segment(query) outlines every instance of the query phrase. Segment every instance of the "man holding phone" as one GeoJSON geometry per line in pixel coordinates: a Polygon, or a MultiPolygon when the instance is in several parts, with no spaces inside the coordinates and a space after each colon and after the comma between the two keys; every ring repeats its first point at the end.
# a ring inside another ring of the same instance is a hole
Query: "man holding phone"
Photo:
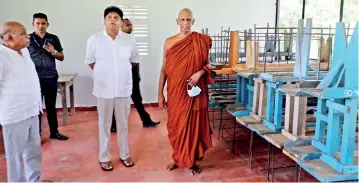
{"type": "MultiPolygon", "coordinates": [[[[59,75],[56,69],[56,64],[55,60],[63,61],[64,59],[63,49],[60,42],[58,37],[56,35],[48,33],[47,29],[49,25],[48,20],[46,15],[42,13],[35,13],[33,16],[33,26],[36,31],[30,34],[30,43],[28,48],[32,59],[36,67],[37,72],[40,80],[41,91],[42,97],[44,97],[45,101],[47,116],[48,121],[50,130],[50,138],[60,140],[67,140],[68,138],[58,132],[58,123],[56,111],[56,101],[58,85],[58,79],[59,75]]],[[[40,135],[41,133],[41,114],[39,115],[40,125],[40,135]]]]}

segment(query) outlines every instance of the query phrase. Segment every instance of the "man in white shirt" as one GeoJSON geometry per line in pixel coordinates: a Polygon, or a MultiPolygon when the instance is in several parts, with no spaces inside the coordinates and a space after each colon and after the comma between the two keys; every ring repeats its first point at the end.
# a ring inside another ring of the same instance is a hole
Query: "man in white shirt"
{"type": "Polygon", "coordinates": [[[0,47],[0,122],[3,128],[3,134],[7,165],[7,176],[8,182],[35,182],[40,181],[41,171],[41,142],[39,132],[39,120],[38,115],[41,110],[41,94],[39,80],[33,61],[32,61],[27,47],[29,43],[29,37],[24,26],[17,22],[8,21],[4,23],[0,30],[0,38],[5,42],[0,47]]]}
{"type": "MultiPolygon", "coordinates": [[[[148,112],[146,111],[142,102],[142,98],[140,90],[140,78],[139,63],[134,63],[132,69],[132,74],[133,86],[131,98],[138,113],[142,122],[144,128],[154,127],[158,125],[160,122],[154,122],[148,112]]],[[[129,19],[125,18],[124,20],[123,18],[123,24],[121,28],[121,31],[131,35],[132,31],[132,23],[129,19]]],[[[111,128],[111,132],[116,132],[116,122],[114,114],[113,116],[111,128]]]]}
{"type": "Polygon", "coordinates": [[[123,18],[123,11],[117,7],[112,6],[105,9],[104,16],[105,31],[100,32],[93,35],[88,39],[87,44],[85,63],[89,65],[93,70],[93,74],[94,84],[93,93],[97,98],[97,107],[99,119],[99,144],[100,148],[99,157],[101,168],[105,171],[109,171],[113,170],[111,162],[111,156],[109,152],[110,142],[110,131],[113,111],[115,113],[117,130],[118,146],[121,161],[125,167],[132,167],[134,164],[129,154],[128,139],[128,118],[130,111],[132,88],[132,63],[137,63],[139,59],[139,55],[134,37],[120,31],[123,18]]]}

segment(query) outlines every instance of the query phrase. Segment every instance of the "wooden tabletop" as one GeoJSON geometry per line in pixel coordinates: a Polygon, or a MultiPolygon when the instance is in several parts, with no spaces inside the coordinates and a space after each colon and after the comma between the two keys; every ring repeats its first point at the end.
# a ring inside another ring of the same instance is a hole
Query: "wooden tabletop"
{"type": "Polygon", "coordinates": [[[58,82],[61,83],[68,82],[74,79],[78,74],[76,73],[72,74],[60,74],[59,77],[58,82]]]}

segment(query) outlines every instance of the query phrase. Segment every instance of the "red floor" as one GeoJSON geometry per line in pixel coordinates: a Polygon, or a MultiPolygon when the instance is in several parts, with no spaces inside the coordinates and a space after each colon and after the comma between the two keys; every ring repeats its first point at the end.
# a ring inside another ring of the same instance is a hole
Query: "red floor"
{"type": "MultiPolygon", "coordinates": [[[[171,148],[167,136],[166,123],[167,117],[166,113],[161,111],[156,108],[147,108],[148,111],[154,120],[161,120],[162,122],[157,128],[143,129],[137,113],[134,108],[131,113],[129,121],[129,139],[131,155],[136,164],[133,168],[125,168],[120,162],[116,160],[118,156],[115,134],[112,134],[111,150],[115,170],[111,172],[103,172],[99,166],[98,159],[98,140],[97,111],[81,112],[77,112],[75,116],[69,116],[69,124],[66,126],[62,126],[62,117],[60,112],[58,117],[60,125],[59,131],[71,138],[67,141],[50,140],[46,121],[43,122],[43,140],[42,151],[43,179],[54,181],[69,182],[75,181],[88,182],[111,181],[118,182],[122,181],[141,182],[145,181],[160,182],[192,182],[207,181],[240,182],[266,182],[266,172],[258,169],[266,169],[267,165],[267,153],[255,154],[252,164],[253,169],[248,169],[248,141],[236,142],[235,154],[231,153],[231,146],[220,139],[218,142],[217,129],[214,129],[213,142],[214,147],[208,151],[204,160],[198,164],[204,169],[201,174],[196,176],[190,175],[189,171],[185,169],[178,169],[171,172],[166,171],[166,165],[171,162],[171,148]]],[[[295,168],[276,169],[274,181],[289,182],[295,181],[295,168]]],[[[2,146],[0,146],[0,182],[6,182],[6,163],[2,146]]],[[[275,156],[275,166],[294,165],[294,162],[278,151],[275,156]]],[[[257,137],[253,150],[255,152],[266,150],[267,146],[266,142],[257,137]]],[[[312,182],[317,182],[314,178],[309,175],[303,170],[301,173],[301,181],[312,182]]],[[[247,129],[237,129],[238,138],[249,138],[247,129]]],[[[223,134],[232,138],[232,130],[228,130],[223,134]]],[[[229,126],[233,122],[228,122],[229,126]]]]}

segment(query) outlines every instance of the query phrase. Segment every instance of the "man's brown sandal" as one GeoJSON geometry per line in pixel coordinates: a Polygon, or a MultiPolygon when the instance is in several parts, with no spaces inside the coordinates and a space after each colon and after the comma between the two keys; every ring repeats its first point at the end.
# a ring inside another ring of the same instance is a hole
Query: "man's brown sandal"
{"type": "Polygon", "coordinates": [[[100,164],[101,168],[105,171],[112,171],[113,169],[113,165],[112,167],[111,161],[107,162],[100,162],[100,164]]]}

